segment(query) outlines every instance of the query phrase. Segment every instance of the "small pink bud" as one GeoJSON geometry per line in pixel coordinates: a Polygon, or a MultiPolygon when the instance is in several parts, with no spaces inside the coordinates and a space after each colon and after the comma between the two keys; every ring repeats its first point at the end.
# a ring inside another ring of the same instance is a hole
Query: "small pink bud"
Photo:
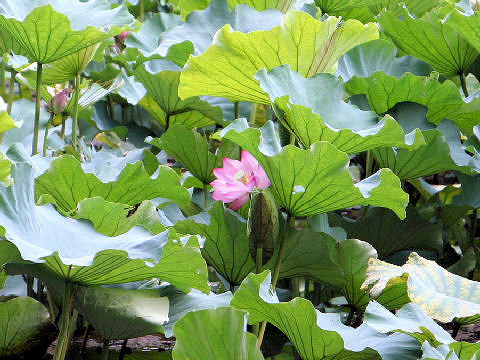
{"type": "Polygon", "coordinates": [[[128,37],[129,31],[125,31],[115,37],[122,43],[125,43],[126,38],[128,37]]]}
{"type": "Polygon", "coordinates": [[[68,89],[64,89],[64,90],[52,97],[47,107],[47,111],[49,111],[49,112],[57,115],[62,113],[66,107],[68,102],[68,89]]]}
{"type": "Polygon", "coordinates": [[[114,48],[116,49],[117,53],[121,53],[126,46],[125,45],[125,41],[128,36],[129,32],[130,31],[125,31],[120,34],[115,36],[114,39],[115,39],[115,43],[114,48]]]}

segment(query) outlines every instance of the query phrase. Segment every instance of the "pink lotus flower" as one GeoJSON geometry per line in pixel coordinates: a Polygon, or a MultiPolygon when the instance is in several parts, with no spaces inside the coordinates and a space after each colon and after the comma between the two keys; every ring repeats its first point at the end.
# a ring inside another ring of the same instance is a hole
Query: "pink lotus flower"
{"type": "Polygon", "coordinates": [[[212,195],[213,199],[228,203],[233,202],[229,207],[233,210],[237,210],[247,203],[250,193],[256,188],[262,190],[270,185],[270,181],[263,168],[258,163],[256,159],[247,151],[243,150],[241,156],[241,161],[228,158],[223,158],[223,168],[215,168],[213,171],[217,179],[209,184],[216,188],[212,195]]]}

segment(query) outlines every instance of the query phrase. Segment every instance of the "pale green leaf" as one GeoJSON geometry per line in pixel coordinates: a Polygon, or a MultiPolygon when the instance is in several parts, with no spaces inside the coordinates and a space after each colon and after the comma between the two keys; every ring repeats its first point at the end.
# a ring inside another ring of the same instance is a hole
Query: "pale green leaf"
{"type": "Polygon", "coordinates": [[[263,68],[269,70],[281,65],[288,64],[303,76],[310,77],[318,73],[333,71],[338,59],[346,52],[355,46],[378,37],[378,27],[374,24],[364,25],[354,20],[349,20],[339,25],[339,19],[332,17],[320,22],[304,12],[290,11],[284,17],[281,25],[268,31],[254,31],[246,34],[232,31],[230,25],[225,25],[215,36],[213,43],[204,53],[197,57],[190,57],[180,78],[179,97],[184,98],[201,95],[208,95],[225,97],[235,101],[247,101],[258,103],[269,104],[269,98],[259,86],[258,81],[254,79],[254,75],[263,68]]]}
{"type": "Polygon", "coordinates": [[[124,6],[113,9],[108,1],[97,0],[84,3],[77,0],[66,2],[58,0],[17,0],[14,7],[8,0],[1,0],[0,5],[0,27],[21,46],[24,53],[33,61],[44,63],[50,63],[120,33],[133,24],[133,18],[124,6]]]}
{"type": "MultiPolygon", "coordinates": [[[[478,322],[480,318],[480,306],[478,299],[480,292],[480,287],[479,283],[450,273],[434,262],[423,258],[412,252],[406,264],[401,267],[375,259],[370,259],[367,271],[367,279],[363,285],[365,289],[369,288],[370,294],[375,299],[391,285],[390,280],[400,278],[407,283],[406,291],[410,301],[420,306],[431,318],[444,322],[455,320],[461,324],[478,322]]],[[[403,295],[399,292],[399,296],[403,295]]]]}
{"type": "Polygon", "coordinates": [[[190,312],[186,315],[175,325],[174,330],[176,338],[176,343],[173,352],[173,356],[175,360],[187,360],[191,359],[206,360],[262,360],[264,358],[260,350],[256,345],[256,338],[253,334],[246,332],[246,315],[243,311],[236,310],[230,307],[225,307],[212,310],[202,310],[190,312]]]}
{"type": "Polygon", "coordinates": [[[280,149],[277,144],[273,149],[266,148],[277,141],[273,126],[270,122],[261,130],[249,128],[244,119],[240,119],[222,131],[222,136],[235,142],[252,154],[264,168],[272,184],[271,188],[278,205],[284,208],[293,216],[309,216],[356,205],[364,205],[368,204],[386,207],[391,209],[402,219],[405,215],[405,207],[409,197],[401,190],[398,178],[388,169],[382,169],[370,177],[355,184],[352,179],[348,170],[349,159],[346,153],[340,151],[332,145],[326,142],[315,142],[310,149],[306,150],[290,145],[280,149]]]}

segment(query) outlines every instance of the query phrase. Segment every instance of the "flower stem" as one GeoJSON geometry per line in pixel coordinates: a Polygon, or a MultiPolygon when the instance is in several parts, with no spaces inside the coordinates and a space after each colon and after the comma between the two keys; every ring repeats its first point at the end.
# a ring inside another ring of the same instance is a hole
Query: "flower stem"
{"type": "Polygon", "coordinates": [[[139,3],[139,21],[142,22],[144,21],[144,0],[140,0],[139,3]]]}
{"type": "MultiPolygon", "coordinates": [[[[284,231],[282,233],[280,239],[280,246],[278,256],[276,260],[271,286],[271,290],[275,292],[276,285],[278,281],[285,245],[287,236],[288,228],[296,219],[289,214],[287,214],[287,218],[284,231]]],[[[261,348],[266,327],[268,321],[263,321],[260,327],[257,340],[257,348],[261,348]]]]}
{"type": "Polygon", "coordinates": [[[72,138],[72,143],[75,149],[77,146],[77,142],[78,120],[78,106],[80,87],[80,73],[76,73],[75,84],[74,101],[73,108],[73,112],[72,117],[73,121],[72,138]]]}
{"type": "Polygon", "coordinates": [[[0,89],[4,90],[6,89],[5,72],[5,64],[4,62],[0,62],[0,89]]]}
{"type": "Polygon", "coordinates": [[[42,156],[45,157],[46,157],[47,147],[48,136],[48,132],[50,129],[51,125],[53,121],[54,114],[52,113],[48,122],[47,123],[45,130],[43,146],[43,151],[42,156]]]}
{"type": "Polygon", "coordinates": [[[206,184],[204,184],[204,197],[205,205],[205,209],[207,209],[209,205],[209,200],[208,185],[206,184]]]}
{"type": "Polygon", "coordinates": [[[366,179],[372,175],[373,165],[373,158],[372,153],[369,149],[366,153],[366,157],[365,174],[366,179]]]}
{"type": "Polygon", "coordinates": [[[60,318],[59,326],[60,332],[58,338],[57,346],[55,352],[53,360],[64,360],[66,356],[70,343],[71,337],[73,334],[74,328],[76,324],[76,316],[79,313],[73,309],[73,304],[75,296],[76,289],[74,284],[70,282],[66,282],[65,285],[63,300],[62,311],[60,318]]]}
{"type": "Polygon", "coordinates": [[[469,95],[466,83],[466,79],[465,74],[463,71],[460,74],[460,79],[462,90],[464,94],[465,97],[468,97],[469,95]]]}
{"type": "Polygon", "coordinates": [[[234,104],[234,118],[237,119],[240,117],[240,105],[238,101],[237,100],[234,104]]]}
{"type": "Polygon", "coordinates": [[[40,113],[41,95],[42,77],[42,73],[43,63],[37,63],[37,67],[36,90],[36,94],[35,111],[34,136],[32,146],[32,155],[37,154],[39,131],[40,123],[40,113]]]}
{"type": "Polygon", "coordinates": [[[10,75],[9,90],[8,99],[7,112],[10,116],[13,103],[15,86],[15,78],[17,73],[16,72],[14,69],[12,69],[10,75]]]}
{"type": "Polygon", "coordinates": [[[254,125],[256,121],[257,103],[252,103],[252,107],[251,109],[249,121],[250,125],[254,125]]]}

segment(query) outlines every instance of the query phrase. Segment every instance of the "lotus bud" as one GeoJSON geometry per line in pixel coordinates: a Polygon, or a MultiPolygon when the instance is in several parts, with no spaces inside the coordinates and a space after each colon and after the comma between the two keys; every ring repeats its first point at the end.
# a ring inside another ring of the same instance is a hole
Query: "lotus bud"
{"type": "Polygon", "coordinates": [[[125,47],[125,43],[127,36],[128,38],[129,31],[125,31],[118,35],[117,35],[114,37],[115,41],[115,48],[119,54],[125,47]]]}
{"type": "Polygon", "coordinates": [[[251,202],[247,226],[247,231],[249,238],[250,252],[255,261],[257,257],[257,249],[262,249],[262,265],[266,263],[272,256],[274,251],[274,247],[279,231],[279,223],[278,212],[273,195],[268,189],[259,192],[255,192],[252,197],[251,202]]]}
{"type": "Polygon", "coordinates": [[[68,101],[68,89],[64,89],[64,90],[52,97],[47,107],[47,111],[53,114],[57,115],[62,113],[65,109],[67,105],[68,101]]]}

